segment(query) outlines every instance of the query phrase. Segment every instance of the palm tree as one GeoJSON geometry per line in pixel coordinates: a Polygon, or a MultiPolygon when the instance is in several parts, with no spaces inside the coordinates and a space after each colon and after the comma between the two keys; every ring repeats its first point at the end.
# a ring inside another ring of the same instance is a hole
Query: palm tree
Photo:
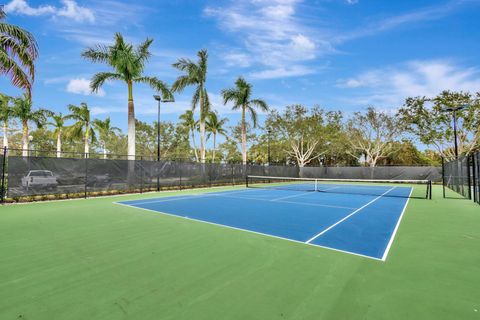
{"type": "Polygon", "coordinates": [[[117,133],[120,133],[121,130],[119,128],[111,126],[111,121],[110,117],[107,117],[104,121],[97,119],[93,120],[93,126],[98,133],[99,135],[99,140],[103,151],[103,155],[104,159],[107,159],[107,151],[106,144],[109,138],[117,133]]]}
{"type": "Polygon", "coordinates": [[[194,111],[198,104],[200,111],[200,118],[199,122],[200,132],[200,159],[201,163],[205,163],[205,121],[208,114],[210,105],[207,91],[205,87],[207,71],[207,65],[208,55],[207,50],[200,50],[197,54],[198,58],[198,62],[194,64],[190,59],[182,58],[172,65],[173,67],[185,73],[184,75],[179,76],[172,86],[172,90],[175,92],[181,92],[188,86],[195,86],[195,91],[192,100],[192,110],[194,111]]]}
{"type": "Polygon", "coordinates": [[[246,120],[246,112],[249,111],[253,124],[254,129],[257,124],[257,113],[254,107],[256,107],[265,112],[268,111],[268,106],[264,100],[256,99],[251,99],[252,89],[252,85],[247,82],[240,76],[235,83],[236,88],[233,88],[222,90],[222,94],[224,101],[224,105],[231,101],[234,103],[233,110],[241,109],[242,113],[241,124],[242,156],[243,164],[246,165],[247,161],[246,120]]]}
{"type": "Polygon", "coordinates": [[[198,121],[194,121],[194,114],[192,110],[187,110],[186,112],[178,117],[182,120],[181,125],[186,128],[190,130],[193,147],[196,161],[198,162],[199,159],[198,156],[195,137],[195,132],[198,128],[198,121]]]}
{"type": "Polygon", "coordinates": [[[93,92],[97,92],[107,80],[118,80],[126,83],[128,90],[128,154],[131,159],[135,160],[135,115],[133,93],[133,83],[144,83],[148,85],[156,91],[161,93],[164,99],[174,99],[167,85],[162,81],[155,77],[143,76],[145,65],[151,55],[149,48],[153,40],[148,38],[136,48],[131,44],[125,42],[123,36],[119,33],[115,33],[115,42],[112,46],[98,45],[93,48],[88,48],[82,53],[82,57],[90,60],[95,63],[99,62],[107,64],[112,68],[112,72],[102,72],[95,74],[91,81],[90,86],[93,92]]]}
{"type": "Polygon", "coordinates": [[[216,141],[217,134],[222,134],[220,135],[226,136],[226,131],[223,127],[228,120],[227,118],[218,119],[218,114],[215,112],[210,112],[206,120],[206,131],[209,132],[207,138],[209,138],[210,134],[213,134],[213,148],[212,163],[216,162],[215,161],[216,141]]]}
{"type": "Polygon", "coordinates": [[[28,123],[31,122],[35,123],[38,128],[40,128],[45,124],[47,120],[47,116],[51,115],[50,111],[43,109],[33,110],[32,106],[32,102],[30,98],[27,93],[22,97],[13,99],[13,116],[17,118],[21,121],[22,125],[22,155],[27,158],[29,150],[29,130],[28,123]]]}
{"type": "Polygon", "coordinates": [[[13,116],[13,110],[11,106],[10,105],[11,98],[5,95],[1,94],[0,95],[0,121],[2,122],[3,126],[3,147],[7,147],[8,149],[8,130],[9,130],[8,126],[10,118],[13,116]]]}
{"type": "Polygon", "coordinates": [[[0,74],[5,74],[11,79],[11,83],[17,87],[25,90],[27,97],[31,98],[31,92],[35,74],[34,60],[38,57],[38,49],[37,44],[32,34],[22,28],[4,22],[6,15],[0,8],[0,74]]]}
{"type": "Polygon", "coordinates": [[[51,117],[53,121],[48,123],[50,125],[54,127],[54,129],[53,133],[56,137],[57,143],[56,141],[57,153],[57,158],[60,158],[62,154],[62,137],[64,133],[65,127],[65,121],[67,118],[60,113],[58,114],[53,114],[51,117]]]}
{"type": "Polygon", "coordinates": [[[80,106],[70,105],[69,104],[68,108],[72,114],[66,116],[65,119],[72,119],[78,121],[70,127],[67,132],[69,137],[74,138],[82,138],[84,142],[84,152],[86,159],[89,155],[90,147],[91,142],[95,141],[95,133],[92,126],[90,111],[86,103],[81,103],[80,106]]]}

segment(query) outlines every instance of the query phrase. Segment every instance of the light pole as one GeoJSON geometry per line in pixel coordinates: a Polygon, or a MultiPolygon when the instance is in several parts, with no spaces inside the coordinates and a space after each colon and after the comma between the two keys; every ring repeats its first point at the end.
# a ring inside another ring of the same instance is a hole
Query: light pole
{"type": "Polygon", "coordinates": [[[271,131],[269,128],[267,131],[268,137],[267,137],[268,142],[267,153],[268,153],[267,158],[268,166],[272,165],[271,164],[271,150],[270,141],[271,131]]]}
{"type": "Polygon", "coordinates": [[[161,102],[167,103],[174,102],[174,99],[162,99],[161,96],[157,95],[153,95],[154,99],[158,102],[157,123],[157,161],[160,161],[160,148],[161,150],[160,142],[161,138],[160,127],[160,112],[161,102]]]}
{"type": "Polygon", "coordinates": [[[466,105],[459,105],[455,106],[447,107],[442,110],[445,112],[452,112],[453,116],[453,120],[454,138],[455,160],[456,159],[458,159],[458,148],[457,129],[457,111],[458,111],[462,110],[470,106],[465,104],[466,105]]]}
{"type": "MultiPolygon", "coordinates": [[[[164,99],[163,101],[160,95],[153,95],[154,99],[158,102],[157,122],[157,162],[161,161],[160,160],[160,147],[161,149],[160,140],[161,142],[160,135],[160,110],[161,102],[166,102],[164,103],[173,102],[175,101],[172,99],[164,99]]],[[[157,191],[160,191],[159,170],[157,173],[157,191]]]]}

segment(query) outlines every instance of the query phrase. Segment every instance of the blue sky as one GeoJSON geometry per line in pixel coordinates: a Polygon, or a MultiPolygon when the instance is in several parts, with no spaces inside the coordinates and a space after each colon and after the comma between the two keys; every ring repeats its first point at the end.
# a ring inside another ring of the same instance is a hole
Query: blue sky
{"type": "MultiPolygon", "coordinates": [[[[141,1],[115,1],[53,0],[47,1],[3,0],[10,23],[19,25],[31,31],[37,39],[40,49],[34,93],[34,106],[65,112],[68,104],[88,103],[97,118],[110,116],[116,126],[126,129],[126,89],[123,83],[108,83],[97,96],[88,92],[89,79],[95,72],[106,70],[105,66],[91,64],[80,57],[81,50],[98,43],[110,43],[115,32],[121,32],[131,42],[138,43],[148,37],[153,38],[152,57],[145,72],[171,84],[179,73],[170,66],[179,57],[194,57],[200,48],[208,49],[210,57],[207,87],[215,108],[234,125],[238,120],[238,115],[222,104],[219,93],[221,89],[232,86],[235,79],[241,75],[254,84],[254,96],[265,99],[271,107],[281,108],[288,104],[301,103],[310,106],[317,104],[329,110],[341,110],[347,113],[362,110],[371,105],[386,110],[393,110],[401,105],[405,97],[415,95],[432,96],[445,89],[480,91],[480,69],[478,62],[480,47],[480,0],[414,1],[321,0],[317,1],[282,0],[218,1],[183,0],[141,1]]],[[[149,122],[156,120],[156,105],[149,87],[138,85],[134,88],[137,118],[149,122]]],[[[162,118],[175,121],[180,113],[189,108],[191,90],[176,96],[177,103],[164,105],[162,118]]],[[[20,93],[3,77],[0,81],[1,91],[13,95],[20,93]]]]}

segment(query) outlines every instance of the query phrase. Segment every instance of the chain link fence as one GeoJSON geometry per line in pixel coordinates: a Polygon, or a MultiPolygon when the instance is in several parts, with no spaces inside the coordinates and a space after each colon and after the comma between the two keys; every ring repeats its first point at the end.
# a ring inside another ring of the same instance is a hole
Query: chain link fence
{"type": "Polygon", "coordinates": [[[246,175],[285,177],[340,178],[377,179],[425,179],[439,182],[442,178],[440,168],[428,167],[316,167],[274,166],[233,164],[222,163],[206,164],[165,160],[156,161],[139,157],[135,160],[127,160],[127,157],[116,157],[112,156],[108,159],[90,156],[78,157],[78,154],[63,154],[59,158],[54,151],[51,155],[33,153],[23,156],[17,151],[12,152],[5,150],[0,156],[2,179],[1,189],[2,201],[25,201],[51,199],[60,199],[103,195],[180,189],[245,184],[246,175]]]}
{"type": "Polygon", "coordinates": [[[479,165],[478,163],[479,153],[465,156],[460,156],[455,160],[442,163],[443,169],[443,194],[446,198],[445,188],[449,188],[466,199],[472,199],[478,203],[478,179],[479,181],[478,173],[479,165]]]}

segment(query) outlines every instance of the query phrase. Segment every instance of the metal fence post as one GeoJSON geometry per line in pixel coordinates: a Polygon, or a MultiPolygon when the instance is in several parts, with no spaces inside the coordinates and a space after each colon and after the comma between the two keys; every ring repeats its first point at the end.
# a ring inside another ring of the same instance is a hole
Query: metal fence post
{"type": "Polygon", "coordinates": [[[443,198],[447,197],[446,196],[445,185],[445,161],[443,156],[442,159],[442,182],[443,194],[443,198]]]}
{"type": "Polygon", "coordinates": [[[478,202],[477,195],[477,174],[476,161],[477,163],[476,155],[474,152],[471,157],[472,163],[472,178],[473,184],[472,182],[473,188],[473,200],[474,202],[478,202]]]}
{"type": "Polygon", "coordinates": [[[471,156],[469,155],[467,156],[466,157],[467,175],[468,194],[468,199],[471,200],[472,198],[472,192],[471,175],[471,171],[470,166],[471,160],[470,162],[471,156]]]}
{"type": "Polygon", "coordinates": [[[140,193],[143,193],[143,182],[144,178],[143,161],[143,156],[141,156],[140,159],[140,193]]]}
{"type": "Polygon", "coordinates": [[[3,204],[5,200],[6,190],[5,185],[6,177],[6,165],[7,147],[4,147],[3,150],[2,169],[1,183],[0,196],[0,202],[3,204]]]}
{"type": "Polygon", "coordinates": [[[86,200],[87,196],[87,192],[88,174],[88,154],[86,153],[84,154],[85,160],[85,176],[84,193],[84,197],[86,200]]]}

